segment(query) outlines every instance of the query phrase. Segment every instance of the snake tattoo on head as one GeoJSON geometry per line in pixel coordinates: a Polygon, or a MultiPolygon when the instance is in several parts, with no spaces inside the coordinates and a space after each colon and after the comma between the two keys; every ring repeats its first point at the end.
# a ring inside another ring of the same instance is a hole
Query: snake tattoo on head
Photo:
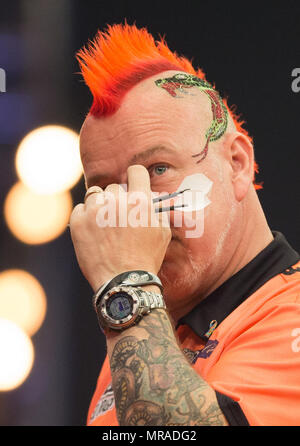
{"type": "Polygon", "coordinates": [[[206,157],[208,150],[208,145],[210,141],[214,141],[220,138],[225,133],[228,123],[228,111],[219,94],[210,83],[193,75],[184,73],[178,73],[171,77],[159,79],[154,82],[159,87],[167,91],[172,97],[177,98],[182,97],[177,94],[178,91],[186,94],[188,88],[197,87],[202,92],[206,94],[209,98],[211,103],[211,108],[213,116],[213,120],[211,125],[205,134],[206,142],[202,151],[192,156],[193,157],[201,156],[197,163],[201,162],[206,157]]]}

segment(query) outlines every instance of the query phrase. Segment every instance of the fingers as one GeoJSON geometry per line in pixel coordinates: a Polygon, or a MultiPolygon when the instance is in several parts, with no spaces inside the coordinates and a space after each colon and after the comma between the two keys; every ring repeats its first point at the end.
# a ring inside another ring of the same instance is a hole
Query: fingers
{"type": "MultiPolygon", "coordinates": [[[[151,190],[150,178],[148,171],[144,166],[140,165],[134,165],[128,167],[127,171],[128,179],[128,192],[144,191],[148,195],[151,190]]],[[[111,184],[105,188],[105,192],[100,186],[93,186],[88,189],[85,195],[85,208],[91,204],[95,204],[99,199],[99,194],[103,193],[108,192],[115,194],[120,194],[125,193],[123,187],[119,184],[111,184]]]]}
{"type": "Polygon", "coordinates": [[[91,205],[96,203],[99,197],[100,196],[98,195],[103,193],[103,189],[101,187],[97,186],[91,186],[87,191],[84,198],[84,208],[87,209],[87,207],[91,205]]]}
{"type": "MultiPolygon", "coordinates": [[[[112,217],[122,221],[121,227],[126,226],[131,224],[127,218],[133,219],[136,217],[137,221],[134,221],[134,227],[139,226],[141,220],[150,226],[170,228],[170,217],[169,212],[155,212],[155,207],[153,201],[153,194],[151,190],[149,173],[145,167],[140,165],[136,165],[128,167],[128,192],[119,184],[114,183],[107,186],[105,190],[98,186],[93,186],[88,189],[85,195],[85,202],[75,207],[73,213],[72,221],[76,227],[87,213],[90,223],[95,219],[100,218],[98,214],[104,204],[107,207],[111,203],[115,204],[104,211],[112,218],[111,212],[118,214],[112,217]],[[130,199],[131,194],[132,200],[130,199]]],[[[162,207],[163,203],[158,203],[158,207],[162,207]]]]}
{"type": "Polygon", "coordinates": [[[170,228],[170,213],[166,211],[164,212],[159,212],[155,213],[155,216],[159,223],[160,228],[161,227],[165,227],[170,228]]]}
{"type": "Polygon", "coordinates": [[[93,186],[89,188],[88,188],[85,194],[84,201],[86,201],[91,194],[99,192],[102,192],[102,188],[99,186],[93,186]]]}
{"type": "Polygon", "coordinates": [[[108,192],[116,194],[116,195],[120,194],[126,194],[125,190],[123,188],[120,184],[116,184],[114,183],[107,186],[104,192],[108,192]]]}
{"type": "Polygon", "coordinates": [[[74,231],[74,228],[77,229],[77,226],[80,224],[81,218],[84,213],[84,204],[82,203],[78,203],[74,208],[71,214],[70,219],[69,227],[72,235],[72,231],[74,231]]]}
{"type": "Polygon", "coordinates": [[[103,192],[103,189],[97,186],[92,186],[94,187],[89,188],[86,194],[85,202],[84,205],[86,211],[88,208],[98,204],[99,205],[104,204],[105,201],[107,197],[111,194],[118,196],[122,194],[122,193],[125,194],[125,192],[121,185],[117,184],[109,184],[111,185],[107,186],[105,190],[103,192]]]}
{"type": "Polygon", "coordinates": [[[151,190],[150,177],[148,171],[144,166],[140,165],[133,165],[128,167],[127,171],[128,181],[128,192],[142,191],[148,194],[152,191],[151,190]]]}

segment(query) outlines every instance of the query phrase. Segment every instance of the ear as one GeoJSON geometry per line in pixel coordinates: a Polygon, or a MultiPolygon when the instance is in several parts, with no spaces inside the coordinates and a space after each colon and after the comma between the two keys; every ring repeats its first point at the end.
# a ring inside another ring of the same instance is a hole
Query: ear
{"type": "Polygon", "coordinates": [[[252,144],[245,135],[239,132],[233,132],[225,143],[227,146],[227,154],[231,169],[231,179],[235,195],[237,201],[241,201],[246,195],[251,184],[252,184],[254,172],[254,152],[252,144]]]}

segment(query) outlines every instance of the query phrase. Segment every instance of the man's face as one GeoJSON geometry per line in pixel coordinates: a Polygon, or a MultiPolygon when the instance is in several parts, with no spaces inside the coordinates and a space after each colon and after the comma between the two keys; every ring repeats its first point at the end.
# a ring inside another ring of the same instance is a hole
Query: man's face
{"type": "Polygon", "coordinates": [[[174,213],[170,212],[172,239],[169,245],[159,274],[164,286],[164,294],[170,311],[176,312],[183,305],[188,306],[205,294],[220,277],[229,260],[234,248],[235,231],[237,231],[237,210],[238,204],[235,199],[230,178],[230,167],[223,152],[223,142],[226,134],[220,139],[209,144],[207,156],[198,164],[193,156],[202,150],[206,141],[206,132],[212,121],[211,105],[208,97],[194,87],[179,97],[173,97],[156,85],[154,81],[177,73],[169,71],[152,77],[140,83],[127,93],[120,108],[114,115],[104,118],[87,117],[81,131],[80,146],[87,186],[98,185],[103,188],[112,183],[122,184],[127,183],[127,169],[129,165],[140,164],[148,169],[151,181],[152,192],[166,192],[171,193],[177,190],[184,178],[192,174],[203,173],[213,184],[208,196],[211,202],[204,210],[204,233],[198,238],[186,238],[187,227],[172,227],[174,213]]]}

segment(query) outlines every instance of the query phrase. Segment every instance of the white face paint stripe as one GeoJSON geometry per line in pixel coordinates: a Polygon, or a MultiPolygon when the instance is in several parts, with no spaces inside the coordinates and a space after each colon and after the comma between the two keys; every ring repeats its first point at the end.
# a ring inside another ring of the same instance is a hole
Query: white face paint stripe
{"type": "Polygon", "coordinates": [[[190,212],[204,209],[207,206],[211,203],[207,196],[212,187],[213,182],[207,178],[204,174],[198,173],[185,177],[185,178],[178,188],[176,192],[179,192],[180,190],[189,189],[182,194],[178,196],[173,200],[175,205],[185,204],[184,208],[176,210],[183,212],[190,212]]]}

